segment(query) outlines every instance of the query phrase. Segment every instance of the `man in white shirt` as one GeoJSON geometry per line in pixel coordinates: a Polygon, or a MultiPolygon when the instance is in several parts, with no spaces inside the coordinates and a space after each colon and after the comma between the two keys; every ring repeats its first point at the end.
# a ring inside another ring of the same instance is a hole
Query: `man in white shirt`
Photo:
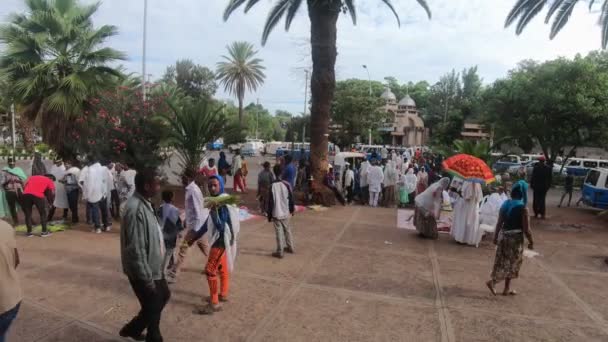
{"type": "Polygon", "coordinates": [[[204,198],[200,187],[205,185],[204,183],[205,177],[201,174],[197,172],[194,174],[188,173],[182,177],[182,182],[185,186],[185,223],[188,230],[185,237],[179,247],[178,257],[173,266],[167,273],[168,282],[173,283],[175,282],[188,251],[189,247],[196,243],[198,247],[204,255],[208,255],[209,248],[205,234],[198,239],[196,232],[200,230],[207,220],[209,216],[209,210],[204,207],[204,198]]]}
{"type": "Polygon", "coordinates": [[[110,230],[110,225],[108,221],[107,204],[108,184],[107,186],[109,172],[107,168],[102,166],[96,159],[93,159],[93,164],[89,166],[88,171],[83,180],[83,196],[87,201],[87,205],[91,211],[91,216],[94,226],[94,231],[98,234],[102,232],[102,228],[106,231],[110,230]],[[101,213],[101,223],[100,220],[100,211],[101,213]]]}
{"type": "Polygon", "coordinates": [[[373,161],[373,165],[369,168],[368,172],[369,194],[370,192],[369,205],[372,207],[377,207],[380,193],[382,189],[382,184],[384,180],[384,175],[383,171],[381,167],[377,165],[377,161],[373,161]]]}
{"type": "Polygon", "coordinates": [[[346,168],[344,176],[344,187],[346,195],[347,201],[347,203],[351,204],[353,200],[354,190],[354,172],[350,164],[346,162],[345,166],[346,168]]]}

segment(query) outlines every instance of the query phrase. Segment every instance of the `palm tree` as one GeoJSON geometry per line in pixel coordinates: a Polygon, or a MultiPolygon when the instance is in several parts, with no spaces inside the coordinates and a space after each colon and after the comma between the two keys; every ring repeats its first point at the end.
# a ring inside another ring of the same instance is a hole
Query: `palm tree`
{"type": "Polygon", "coordinates": [[[257,53],[253,45],[247,42],[234,42],[229,46],[227,46],[228,52],[228,56],[221,56],[225,61],[217,63],[217,68],[216,77],[224,87],[224,90],[237,97],[239,105],[239,125],[242,125],[243,115],[243,103],[246,90],[254,91],[264,83],[265,75],[263,71],[265,67],[261,65],[262,60],[255,57],[257,53]]]}
{"type": "Polygon", "coordinates": [[[91,18],[101,4],[81,5],[75,0],[25,0],[27,10],[25,14],[12,14],[8,23],[0,26],[0,40],[5,46],[0,58],[0,73],[6,77],[15,95],[15,101],[22,106],[24,115],[41,128],[43,138],[61,154],[63,150],[64,136],[74,118],[83,113],[86,103],[100,91],[115,83],[117,77],[121,76],[120,72],[107,65],[117,60],[125,59],[125,55],[113,49],[99,46],[109,38],[117,34],[117,27],[106,25],[94,28],[91,18]]]}
{"type": "MultiPolygon", "coordinates": [[[[354,0],[307,0],[308,13],[311,24],[311,52],[313,67],[311,82],[311,159],[314,181],[318,184],[322,182],[327,164],[330,111],[335,89],[335,65],[337,53],[336,45],[337,31],[336,23],[339,16],[343,11],[348,11],[354,24],[356,24],[356,10],[354,0]]],[[[269,14],[262,35],[262,45],[265,44],[271,32],[283,17],[285,17],[285,29],[288,30],[296,14],[301,7],[303,0],[276,0],[274,5],[269,14]]],[[[244,10],[248,12],[260,0],[230,0],[224,14],[224,20],[227,20],[234,11],[246,3],[244,10]]],[[[399,18],[390,0],[380,0],[392,11],[400,25],[399,18]]],[[[430,19],[431,15],[426,0],[416,0],[424,9],[430,19]]]]}
{"type": "MultiPolygon", "coordinates": [[[[574,0],[518,0],[509,13],[505,22],[505,28],[516,22],[516,34],[519,35],[527,25],[545,6],[549,6],[548,12],[545,18],[545,23],[549,23],[553,19],[551,26],[550,39],[554,38],[568,22],[571,15],[575,7],[578,3],[584,1],[574,0]]],[[[608,43],[608,0],[604,0],[601,7],[599,22],[602,29],[601,40],[602,48],[605,49],[608,43]]],[[[592,0],[585,0],[588,4],[590,11],[596,3],[599,5],[600,1],[592,0]]]]}
{"type": "Polygon", "coordinates": [[[215,104],[213,100],[204,98],[200,99],[183,98],[178,101],[167,101],[171,112],[162,114],[160,116],[168,127],[168,136],[165,142],[168,146],[174,147],[178,152],[181,159],[181,166],[185,172],[196,172],[204,154],[206,144],[214,141],[218,138],[226,134],[232,134],[235,127],[226,125],[227,121],[222,113],[223,106],[215,104]]]}

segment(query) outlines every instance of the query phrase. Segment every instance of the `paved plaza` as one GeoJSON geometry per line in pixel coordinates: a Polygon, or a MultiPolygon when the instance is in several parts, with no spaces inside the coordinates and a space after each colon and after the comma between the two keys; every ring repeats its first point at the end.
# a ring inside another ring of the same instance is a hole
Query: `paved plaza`
{"type": "MultiPolygon", "coordinates": [[[[202,271],[205,260],[201,252],[192,248],[186,267],[177,284],[172,286],[172,297],[162,319],[161,328],[167,341],[555,341],[608,341],[608,296],[605,291],[608,269],[603,260],[608,254],[606,223],[585,209],[551,209],[549,220],[542,225],[534,222],[537,249],[543,256],[524,260],[521,277],[514,284],[519,293],[516,297],[491,296],[484,284],[491,270],[494,248],[487,240],[478,248],[460,246],[443,233],[437,241],[421,240],[414,232],[395,228],[396,210],[352,206],[332,208],[323,212],[308,211],[294,217],[297,254],[278,260],[270,256],[275,244],[273,227],[262,219],[245,223],[240,238],[240,252],[232,284],[231,300],[221,312],[211,317],[194,315],[192,311],[207,294],[207,284],[202,271]]],[[[23,262],[19,269],[25,296],[22,308],[10,334],[9,341],[23,342],[36,341],[121,341],[117,334],[120,327],[136,313],[138,305],[120,266],[118,229],[106,234],[96,235],[79,227],[47,239],[18,237],[23,262]]]]}

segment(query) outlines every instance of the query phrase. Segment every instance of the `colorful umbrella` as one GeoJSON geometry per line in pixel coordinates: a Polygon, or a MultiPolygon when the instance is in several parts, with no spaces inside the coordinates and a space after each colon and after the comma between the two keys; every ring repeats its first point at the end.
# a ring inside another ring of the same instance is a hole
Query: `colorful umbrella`
{"type": "Polygon", "coordinates": [[[495,179],[490,167],[482,160],[473,156],[465,154],[458,154],[443,161],[442,165],[445,170],[450,173],[466,180],[483,184],[488,184],[494,182],[495,179]]]}

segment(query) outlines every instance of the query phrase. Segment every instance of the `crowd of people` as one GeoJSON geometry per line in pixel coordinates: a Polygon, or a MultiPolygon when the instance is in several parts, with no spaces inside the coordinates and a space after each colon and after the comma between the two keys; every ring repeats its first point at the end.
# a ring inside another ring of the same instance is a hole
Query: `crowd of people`
{"type": "MultiPolygon", "coordinates": [[[[171,190],[160,191],[160,179],[155,169],[132,170],[126,165],[100,161],[93,157],[88,158],[86,166],[80,169],[77,162],[67,163],[57,159],[48,173],[39,156],[34,161],[30,178],[11,160],[8,167],[3,170],[1,182],[9,213],[15,226],[19,224],[16,208],[21,207],[24,213],[28,236],[32,236],[32,210],[35,205],[39,213],[43,236],[50,236],[46,225],[54,216],[56,209],[62,210],[62,218],[67,221],[71,212],[71,223],[79,223],[78,207],[81,200],[86,203],[86,221],[96,233],[111,230],[112,218],[121,218],[120,242],[122,267],[141,306],[139,313],[119,331],[120,335],[138,340],[163,341],[159,326],[163,310],[171,295],[169,284],[176,282],[189,250],[194,244],[208,258],[204,270],[210,295],[206,304],[194,310],[199,314],[214,314],[222,309],[222,303],[229,302],[231,273],[234,269],[240,226],[239,208],[231,202],[225,188],[225,177],[234,176],[234,193],[247,191],[247,163],[237,150],[229,164],[223,151],[217,163],[210,157],[198,171],[187,170],[182,178],[185,194],[183,213],[174,203],[174,194],[171,190]],[[150,200],[160,193],[163,202],[156,208],[150,200]]],[[[451,235],[458,243],[476,245],[481,223],[495,225],[493,242],[498,246],[491,278],[485,285],[496,295],[495,286],[502,281],[506,283],[502,294],[515,295],[510,282],[518,276],[523,259],[524,238],[528,239],[528,249],[534,246],[527,208],[527,182],[518,180],[509,192],[503,187],[495,187],[478,210],[484,196],[480,183],[466,180],[458,185],[442,174],[439,157],[429,154],[399,155],[393,150],[353,165],[347,165],[337,178],[330,166],[324,181],[346,204],[358,201],[364,205],[393,207],[414,206],[413,222],[419,234],[426,238],[437,239],[441,209],[453,208],[451,235]],[[340,190],[336,187],[336,178],[343,183],[340,190]]],[[[281,259],[296,252],[290,219],[295,211],[294,190],[308,192],[310,184],[310,163],[304,156],[297,162],[288,154],[273,166],[265,161],[258,176],[257,197],[261,211],[273,225],[276,233],[276,248],[271,256],[281,259]]],[[[543,168],[532,182],[535,196],[534,212],[544,218],[544,186],[551,183],[543,179],[543,168]]],[[[1,302],[0,311],[15,318],[21,301],[1,302]]],[[[5,244],[0,252],[16,267],[19,261],[17,252],[5,244]]],[[[9,270],[6,277],[14,277],[14,270],[9,270]]],[[[5,234],[5,229],[0,224],[0,235],[5,234]]]]}
{"type": "Polygon", "coordinates": [[[135,192],[134,179],[136,172],[127,165],[98,160],[94,157],[88,157],[85,165],[81,170],[79,161],[64,162],[60,159],[56,159],[49,171],[42,160],[41,155],[37,153],[33,161],[31,172],[31,176],[27,176],[23,169],[16,166],[13,159],[8,159],[8,166],[2,170],[0,181],[2,185],[2,196],[0,196],[0,215],[4,217],[10,215],[14,227],[19,225],[18,209],[23,210],[28,237],[33,236],[34,221],[32,208],[36,207],[42,232],[40,236],[47,237],[51,235],[48,226],[49,222],[53,222],[57,210],[61,211],[63,222],[80,223],[79,208],[81,202],[85,204],[86,223],[92,226],[92,230],[97,233],[110,230],[112,225],[112,218],[119,219],[121,211],[127,200],[135,192]]]}

